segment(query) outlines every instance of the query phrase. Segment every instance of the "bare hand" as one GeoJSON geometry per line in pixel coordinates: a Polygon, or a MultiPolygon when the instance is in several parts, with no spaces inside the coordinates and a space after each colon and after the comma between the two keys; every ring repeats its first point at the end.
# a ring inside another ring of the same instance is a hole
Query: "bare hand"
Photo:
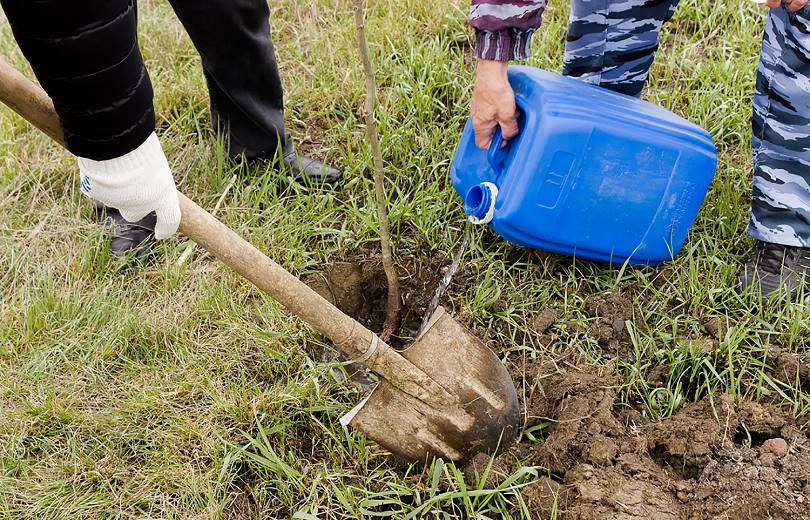
{"type": "Polygon", "coordinates": [[[477,68],[475,84],[471,105],[471,114],[475,135],[476,146],[485,150],[490,146],[495,129],[500,125],[505,145],[507,141],[518,134],[517,115],[514,93],[507,79],[507,62],[484,60],[479,60],[477,68]]]}
{"type": "Polygon", "coordinates": [[[795,12],[801,10],[808,4],[808,0],[767,0],[763,3],[768,7],[772,9],[778,8],[783,4],[788,11],[795,12]]]}

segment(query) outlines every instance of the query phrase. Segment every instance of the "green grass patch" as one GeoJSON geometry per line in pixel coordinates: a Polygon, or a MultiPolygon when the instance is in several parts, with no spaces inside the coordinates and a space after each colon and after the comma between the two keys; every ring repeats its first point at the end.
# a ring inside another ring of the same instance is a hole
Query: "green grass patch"
{"type": "MultiPolygon", "coordinates": [[[[182,271],[175,264],[184,247],[182,237],[160,244],[158,261],[139,269],[112,261],[77,185],[75,162],[9,111],[0,110],[0,515],[4,518],[531,518],[519,491],[542,470],[524,467],[493,490],[465,480],[457,467],[437,462],[427,468],[395,466],[375,444],[340,427],[336,419],[362,397],[311,355],[323,339],[198,249],[182,271]]],[[[766,372],[768,348],[775,345],[792,354],[807,351],[810,314],[806,307],[764,307],[733,292],[734,278],[752,243],[746,236],[750,174],[750,114],[763,14],[753,6],[684,0],[667,28],[644,96],[709,129],[721,154],[716,180],[681,256],[661,270],[612,268],[518,250],[483,229],[474,230],[463,265],[445,303],[508,361],[517,358],[552,359],[573,348],[595,364],[614,363],[621,402],[657,419],[673,414],[683,403],[719,393],[780,402],[799,420],[808,418],[810,396],[798,382],[776,380],[766,372]],[[589,333],[588,297],[609,289],[630,293],[638,315],[627,323],[631,352],[618,358],[589,333]],[[531,319],[550,306],[564,316],[546,336],[530,331],[531,319]]],[[[298,276],[377,246],[369,154],[361,116],[363,86],[348,1],[282,2],[273,3],[272,24],[285,85],[288,126],[301,150],[331,160],[345,171],[345,180],[333,191],[298,185],[266,168],[234,166],[210,131],[207,96],[197,55],[166,2],[141,2],[141,43],[155,87],[159,131],[181,190],[209,209],[236,175],[218,217],[298,276]]],[[[380,131],[390,190],[392,228],[398,257],[451,257],[465,230],[463,210],[448,180],[449,164],[467,113],[474,64],[464,2],[373,1],[368,17],[369,40],[378,74],[380,131]]],[[[555,1],[535,39],[532,65],[560,70],[568,6],[555,1]]],[[[30,73],[5,26],[1,26],[0,48],[11,63],[30,73]]],[[[543,428],[534,428],[524,436],[542,443],[543,428]]]]}

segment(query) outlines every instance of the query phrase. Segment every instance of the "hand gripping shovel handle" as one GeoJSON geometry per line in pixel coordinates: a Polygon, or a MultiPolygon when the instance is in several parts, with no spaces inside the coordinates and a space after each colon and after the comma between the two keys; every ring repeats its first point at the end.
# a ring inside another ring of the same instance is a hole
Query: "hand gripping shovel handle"
{"type": "MultiPolygon", "coordinates": [[[[451,406],[457,402],[443,387],[381,340],[372,332],[337,308],[184,195],[178,192],[182,216],[179,231],[188,237],[284,306],[288,311],[300,317],[317,330],[330,338],[339,349],[389,381],[392,385],[426,403],[436,407],[451,406]]],[[[63,146],[65,141],[61,126],[51,100],[44,91],[16,70],[0,59],[0,100],[63,146]]]]}

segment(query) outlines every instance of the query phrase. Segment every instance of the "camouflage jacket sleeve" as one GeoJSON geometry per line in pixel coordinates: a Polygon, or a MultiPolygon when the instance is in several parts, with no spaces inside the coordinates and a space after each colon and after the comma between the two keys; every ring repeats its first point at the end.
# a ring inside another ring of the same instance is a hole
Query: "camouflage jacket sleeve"
{"type": "Polygon", "coordinates": [[[475,28],[476,38],[475,48],[477,57],[481,59],[504,61],[527,58],[530,53],[530,43],[533,32],[540,25],[542,14],[547,4],[547,0],[471,0],[470,24],[475,28]]]}

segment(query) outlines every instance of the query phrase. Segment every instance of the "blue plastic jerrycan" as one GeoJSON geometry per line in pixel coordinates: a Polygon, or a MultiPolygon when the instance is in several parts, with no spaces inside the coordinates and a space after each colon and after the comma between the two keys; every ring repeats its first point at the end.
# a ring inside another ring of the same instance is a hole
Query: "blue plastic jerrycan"
{"type": "Polygon", "coordinates": [[[520,134],[503,148],[498,131],[488,152],[476,148],[471,121],[467,122],[451,167],[451,181],[464,202],[465,211],[474,223],[487,224],[504,239],[519,245],[604,262],[653,265],[673,258],[679,251],[705,197],[716,168],[716,150],[708,132],[657,105],[532,67],[514,66],[508,70],[519,110],[520,134]]]}

